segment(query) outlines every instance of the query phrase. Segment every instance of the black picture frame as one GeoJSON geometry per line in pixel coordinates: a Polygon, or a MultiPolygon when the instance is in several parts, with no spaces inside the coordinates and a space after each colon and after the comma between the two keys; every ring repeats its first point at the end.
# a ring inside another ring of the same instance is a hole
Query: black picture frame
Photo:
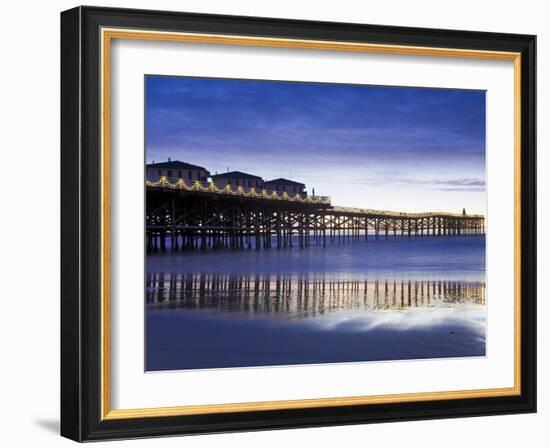
{"type": "Polygon", "coordinates": [[[536,36],[525,35],[291,20],[91,7],[78,7],[61,13],[61,391],[61,435],[79,441],[290,428],[535,412],[536,408],[536,59],[536,36]],[[521,260],[521,394],[511,396],[294,409],[102,420],[101,405],[101,212],[100,97],[101,99],[100,29],[104,27],[296,39],[513,52],[521,53],[521,260]]]}

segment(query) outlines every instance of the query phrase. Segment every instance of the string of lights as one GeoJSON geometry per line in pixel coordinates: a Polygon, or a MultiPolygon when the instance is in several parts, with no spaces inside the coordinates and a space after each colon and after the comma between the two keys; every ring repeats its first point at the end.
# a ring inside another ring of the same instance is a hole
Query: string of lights
{"type": "Polygon", "coordinates": [[[253,198],[306,203],[321,204],[330,204],[330,197],[324,196],[319,196],[303,195],[298,193],[292,196],[285,192],[280,193],[263,189],[258,189],[251,187],[245,190],[242,186],[236,186],[234,190],[230,184],[226,185],[222,188],[218,188],[214,182],[201,182],[197,180],[187,184],[182,178],[172,184],[165,176],[161,176],[158,181],[146,181],[147,187],[153,187],[168,188],[209,193],[235,195],[253,198]]]}
{"type": "MultiPolygon", "coordinates": [[[[217,187],[214,182],[203,182],[196,180],[192,182],[186,182],[183,178],[173,183],[168,180],[166,176],[161,176],[158,181],[146,181],[146,186],[151,187],[177,189],[189,191],[211,193],[229,195],[271,200],[305,203],[331,205],[331,198],[327,196],[317,196],[305,195],[298,193],[294,195],[290,195],[286,192],[279,193],[276,191],[271,191],[264,189],[259,189],[252,187],[246,189],[241,186],[237,186],[233,189],[231,185],[228,184],[221,188],[217,187]]],[[[484,215],[472,214],[469,215],[456,213],[435,211],[429,212],[409,212],[387,211],[362,208],[354,208],[334,206],[332,210],[336,212],[364,214],[393,217],[406,218],[423,218],[435,216],[463,218],[484,218],[484,215]]]]}

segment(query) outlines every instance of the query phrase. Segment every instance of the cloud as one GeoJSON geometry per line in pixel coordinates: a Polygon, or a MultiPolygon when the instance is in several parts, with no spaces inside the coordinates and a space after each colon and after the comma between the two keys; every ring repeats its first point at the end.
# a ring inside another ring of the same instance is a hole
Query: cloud
{"type": "Polygon", "coordinates": [[[147,77],[147,139],[148,153],[171,147],[179,147],[183,151],[195,150],[213,153],[223,150],[268,152],[275,151],[288,154],[321,155],[333,156],[339,154],[348,159],[368,160],[372,162],[391,160],[397,164],[409,164],[418,160],[429,166],[446,161],[484,164],[485,142],[485,101],[483,92],[441,89],[379,87],[350,85],[165,77],[147,77]]]}
{"type": "Polygon", "coordinates": [[[444,188],[440,188],[439,191],[456,192],[486,192],[485,188],[466,188],[458,187],[454,188],[450,187],[446,187],[444,188]]]}
{"type": "Polygon", "coordinates": [[[207,167],[211,172],[222,172],[228,168],[257,174],[265,178],[288,177],[306,183],[307,189],[332,196],[342,204],[377,204],[377,199],[392,197],[391,208],[458,207],[451,200],[461,195],[450,192],[463,192],[466,197],[459,200],[470,209],[482,207],[485,188],[485,93],[480,91],[444,89],[391,87],[331,84],[148,76],[146,91],[146,156],[148,161],[175,159],[207,167]],[[350,196],[349,191],[354,191],[355,201],[350,196]]]}
{"type": "Polygon", "coordinates": [[[457,192],[484,192],[486,184],[485,180],[479,179],[474,179],[465,178],[461,179],[454,179],[443,181],[435,181],[434,184],[440,187],[435,187],[441,191],[457,192]]]}
{"type": "Polygon", "coordinates": [[[484,180],[478,179],[463,178],[461,179],[454,179],[441,181],[439,180],[433,182],[436,184],[454,187],[461,187],[465,188],[474,187],[485,187],[486,184],[484,180]]]}
{"type": "Polygon", "coordinates": [[[406,177],[390,176],[378,176],[365,179],[356,180],[356,183],[366,185],[379,185],[384,184],[398,187],[417,186],[424,187],[441,191],[448,191],[481,192],[485,191],[486,182],[482,179],[470,178],[442,179],[422,179],[406,177]]]}

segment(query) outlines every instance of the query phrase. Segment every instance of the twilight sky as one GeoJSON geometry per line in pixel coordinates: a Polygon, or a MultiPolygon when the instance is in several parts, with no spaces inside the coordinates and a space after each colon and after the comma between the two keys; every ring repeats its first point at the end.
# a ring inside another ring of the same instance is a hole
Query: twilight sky
{"type": "Polygon", "coordinates": [[[464,206],[469,213],[486,213],[485,176],[485,91],[480,91],[336,84],[146,76],[146,163],[153,161],[179,160],[206,167],[211,173],[237,170],[258,175],[266,180],[283,177],[305,183],[308,191],[314,188],[317,195],[331,195],[333,205],[404,211],[431,211],[440,210],[460,212],[464,206]]]}

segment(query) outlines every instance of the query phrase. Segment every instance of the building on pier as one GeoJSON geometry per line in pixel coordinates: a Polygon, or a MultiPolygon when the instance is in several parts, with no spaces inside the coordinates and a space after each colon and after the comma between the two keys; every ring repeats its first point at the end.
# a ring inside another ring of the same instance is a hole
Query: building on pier
{"type": "Polygon", "coordinates": [[[185,181],[196,181],[205,182],[210,176],[210,172],[203,167],[180,161],[173,161],[169,158],[167,162],[164,162],[147,164],[146,169],[146,177],[148,181],[155,182],[164,177],[168,182],[176,182],[181,179],[185,181]]]}
{"type": "Polygon", "coordinates": [[[224,173],[212,175],[211,177],[217,188],[223,188],[227,185],[230,185],[231,187],[258,188],[263,188],[263,179],[258,176],[238,171],[233,171],[224,173]]]}
{"type": "Polygon", "coordinates": [[[304,194],[306,186],[303,183],[297,182],[283,178],[276,179],[264,182],[263,187],[265,190],[275,191],[279,193],[285,192],[289,194],[304,194]]]}

